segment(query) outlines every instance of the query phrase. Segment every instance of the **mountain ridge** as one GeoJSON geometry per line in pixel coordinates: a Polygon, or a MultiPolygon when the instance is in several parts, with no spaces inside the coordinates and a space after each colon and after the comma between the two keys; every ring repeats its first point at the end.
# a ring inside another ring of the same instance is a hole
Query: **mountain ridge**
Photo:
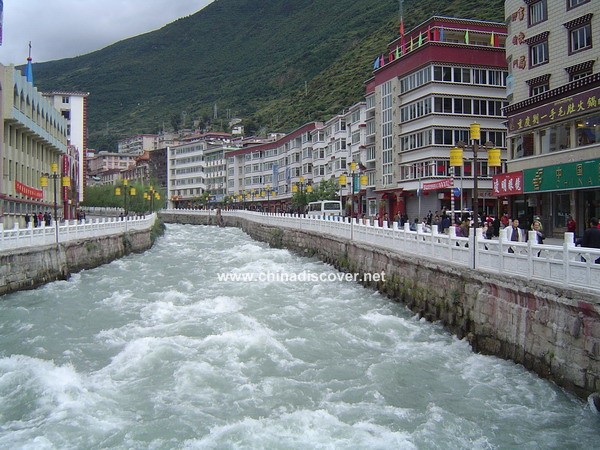
{"type": "MultiPolygon", "coordinates": [[[[308,121],[323,120],[360,100],[364,94],[364,83],[372,74],[372,61],[398,33],[399,13],[397,1],[347,0],[306,0],[302,2],[285,0],[216,0],[196,13],[179,19],[157,30],[123,40],[102,49],[76,57],[34,64],[37,88],[44,91],[71,90],[90,92],[88,101],[90,148],[114,150],[116,140],[133,134],[156,132],[167,123],[174,127],[191,125],[191,121],[221,126],[213,117],[213,106],[243,119],[248,129],[261,127],[286,132],[308,121]]],[[[423,5],[417,0],[406,0],[403,9],[406,30],[434,15],[439,15],[497,21],[503,21],[503,0],[490,0],[483,5],[473,0],[432,0],[423,5]]]]}

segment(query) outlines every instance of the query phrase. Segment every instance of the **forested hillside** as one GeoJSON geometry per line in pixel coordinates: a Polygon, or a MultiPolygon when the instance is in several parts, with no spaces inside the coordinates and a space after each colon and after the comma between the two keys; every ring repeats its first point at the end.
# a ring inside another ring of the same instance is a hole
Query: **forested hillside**
{"type": "MultiPolygon", "coordinates": [[[[242,118],[247,128],[286,132],[308,121],[323,120],[360,100],[364,93],[364,82],[372,73],[372,61],[398,33],[399,2],[395,0],[217,0],[198,13],[178,20],[156,31],[125,40],[87,55],[34,65],[36,85],[40,90],[75,90],[89,92],[90,147],[112,149],[116,139],[133,134],[155,132],[163,128],[190,127],[194,121],[217,128],[226,125],[228,115],[242,118]],[[216,104],[218,119],[213,119],[216,104]]],[[[444,0],[405,0],[402,6],[406,30],[434,15],[503,21],[503,0],[444,0]]]]}

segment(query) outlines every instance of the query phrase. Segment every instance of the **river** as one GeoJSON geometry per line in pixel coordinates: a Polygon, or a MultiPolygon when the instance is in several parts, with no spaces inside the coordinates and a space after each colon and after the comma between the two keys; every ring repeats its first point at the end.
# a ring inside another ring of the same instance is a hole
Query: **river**
{"type": "Polygon", "coordinates": [[[533,449],[597,448],[600,441],[600,420],[583,401],[509,361],[473,353],[467,343],[450,335],[440,326],[415,317],[408,309],[357,283],[340,280],[335,269],[315,259],[302,257],[254,241],[238,229],[168,224],[166,233],[150,250],[36,289],[0,297],[0,449],[80,449],[103,448],[141,449],[533,449]]]}

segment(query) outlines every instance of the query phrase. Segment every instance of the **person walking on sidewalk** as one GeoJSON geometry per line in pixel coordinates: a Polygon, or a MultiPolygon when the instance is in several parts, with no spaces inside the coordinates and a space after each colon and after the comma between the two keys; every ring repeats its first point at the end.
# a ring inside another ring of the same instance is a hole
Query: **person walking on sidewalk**
{"type": "MultiPolygon", "coordinates": [[[[582,247],[595,248],[600,248],[600,229],[598,228],[599,220],[595,217],[590,218],[590,228],[585,230],[582,238],[581,245],[582,247]]],[[[600,264],[600,258],[595,260],[595,264],[600,264]]]]}

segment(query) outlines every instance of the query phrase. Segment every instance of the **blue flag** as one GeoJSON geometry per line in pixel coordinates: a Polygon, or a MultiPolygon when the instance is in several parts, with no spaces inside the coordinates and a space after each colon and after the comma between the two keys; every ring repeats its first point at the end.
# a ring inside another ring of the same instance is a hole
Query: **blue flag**
{"type": "Polygon", "coordinates": [[[2,45],[2,38],[3,20],[3,0],[0,0],[0,45],[2,45]]]}

